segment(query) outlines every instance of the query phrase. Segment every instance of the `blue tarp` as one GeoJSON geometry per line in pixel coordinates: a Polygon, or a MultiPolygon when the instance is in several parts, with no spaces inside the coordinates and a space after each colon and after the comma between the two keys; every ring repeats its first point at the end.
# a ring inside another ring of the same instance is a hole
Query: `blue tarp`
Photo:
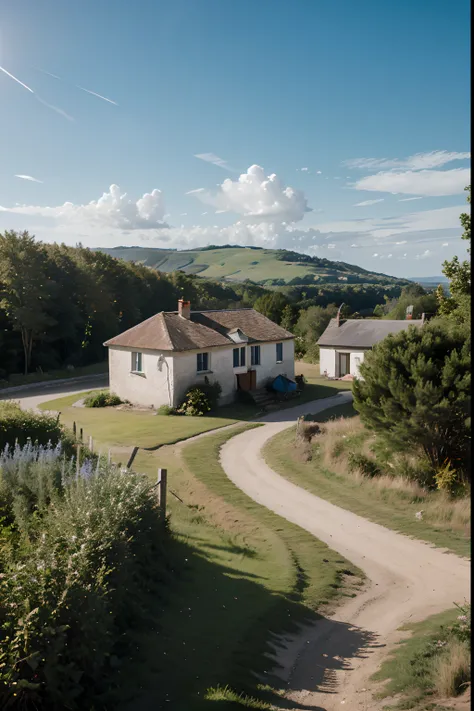
{"type": "Polygon", "coordinates": [[[278,392],[285,393],[289,392],[296,391],[297,387],[296,382],[293,381],[282,375],[278,375],[272,383],[272,389],[278,392]]]}

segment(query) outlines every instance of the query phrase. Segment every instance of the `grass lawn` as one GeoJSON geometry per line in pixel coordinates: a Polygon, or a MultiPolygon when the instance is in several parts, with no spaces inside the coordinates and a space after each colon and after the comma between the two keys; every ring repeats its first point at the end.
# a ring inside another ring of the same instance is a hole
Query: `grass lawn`
{"type": "MultiPolygon", "coordinates": [[[[114,408],[83,408],[73,407],[74,403],[85,397],[88,393],[74,394],[50,400],[40,405],[40,410],[61,411],[60,421],[70,429],[75,421],[77,429],[82,428],[86,440],[90,436],[107,448],[136,446],[147,448],[180,441],[204,432],[232,424],[240,420],[245,421],[262,414],[255,407],[238,403],[222,407],[205,417],[155,415],[152,411],[139,411],[121,410],[114,408]]],[[[337,381],[329,383],[319,375],[319,366],[302,363],[296,363],[296,373],[303,372],[309,381],[299,397],[281,404],[282,408],[293,407],[303,403],[331,396],[341,389],[351,388],[351,382],[337,381]]]]}
{"type": "Polygon", "coordinates": [[[141,411],[121,410],[114,408],[85,408],[73,407],[72,404],[89,393],[75,394],[46,402],[39,406],[43,410],[61,411],[60,421],[70,429],[76,421],[77,431],[83,427],[85,442],[90,435],[102,448],[133,447],[149,448],[179,441],[208,431],[235,423],[235,418],[216,417],[170,416],[157,415],[150,411],[141,411]]]}
{"type": "Polygon", "coordinates": [[[443,657],[451,656],[451,662],[454,652],[453,646],[449,649],[450,634],[447,629],[457,621],[460,611],[454,608],[428,618],[421,622],[405,626],[401,629],[410,632],[410,636],[401,641],[390,656],[383,662],[380,669],[372,678],[375,681],[385,682],[381,691],[376,695],[386,701],[385,709],[433,709],[444,708],[436,706],[436,687],[439,683],[440,668],[436,666],[443,657]],[[444,646],[436,646],[439,639],[444,646]],[[391,702],[390,697],[398,697],[391,702]]]}
{"type": "Polygon", "coordinates": [[[166,612],[161,616],[159,633],[151,633],[140,641],[140,652],[130,676],[135,689],[141,686],[144,690],[141,699],[129,699],[123,708],[141,711],[169,707],[176,711],[222,711],[237,708],[265,709],[278,698],[272,688],[272,663],[266,655],[273,635],[292,629],[297,622],[317,620],[340,595],[354,595],[361,581],[360,574],[351,564],[308,533],[251,500],[228,480],[219,464],[219,450],[228,438],[253,425],[243,425],[231,431],[219,432],[188,444],[164,447],[156,452],[139,452],[133,467],[155,480],[158,466],[168,468],[169,489],[181,498],[179,502],[170,492],[168,496],[175,550],[173,555],[176,584],[162,604],[166,612]],[[253,672],[261,674],[267,689],[260,688],[253,672]]]}
{"type": "MultiPolygon", "coordinates": [[[[312,450],[313,454],[311,461],[303,461],[295,445],[295,428],[290,428],[277,435],[269,441],[264,449],[264,456],[268,464],[277,472],[296,484],[332,503],[394,530],[429,542],[441,547],[445,547],[462,556],[470,557],[470,538],[466,534],[465,528],[452,526],[449,517],[432,520],[425,514],[422,520],[415,519],[415,512],[442,501],[437,494],[427,494],[426,499],[422,502],[408,492],[396,489],[386,489],[376,486],[373,480],[367,478],[357,479],[345,473],[336,473],[325,468],[314,446],[312,450]]],[[[351,416],[357,414],[350,405],[343,405],[331,409],[314,418],[318,421],[323,421],[335,416],[351,416]]]]}
{"type": "Polygon", "coordinates": [[[33,372],[26,375],[22,374],[12,374],[5,380],[0,379],[0,391],[5,388],[37,383],[59,379],[74,378],[89,375],[104,374],[108,373],[108,361],[103,362],[76,368],[72,371],[64,369],[56,370],[52,370],[43,373],[33,372]]]}

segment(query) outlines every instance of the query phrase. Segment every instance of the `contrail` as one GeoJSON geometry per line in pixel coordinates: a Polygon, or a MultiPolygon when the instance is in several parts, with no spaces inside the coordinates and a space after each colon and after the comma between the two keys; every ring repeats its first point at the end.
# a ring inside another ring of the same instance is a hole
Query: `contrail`
{"type": "Polygon", "coordinates": [[[39,69],[41,68],[36,67],[37,71],[38,71],[44,74],[61,81],[61,78],[58,76],[45,70],[39,69]]]}
{"type": "Polygon", "coordinates": [[[63,110],[62,109],[51,104],[50,104],[40,97],[35,92],[35,97],[40,103],[54,111],[65,118],[70,121],[74,121],[74,118],[68,114],[63,110]]]}
{"type": "Polygon", "coordinates": [[[4,73],[9,77],[33,94],[35,94],[35,92],[28,86],[22,82],[17,78],[1,66],[0,65],[0,70],[4,73]]]}
{"type": "Polygon", "coordinates": [[[84,91],[101,99],[114,105],[118,106],[118,103],[99,94],[78,85],[76,85],[76,87],[84,91]]]}

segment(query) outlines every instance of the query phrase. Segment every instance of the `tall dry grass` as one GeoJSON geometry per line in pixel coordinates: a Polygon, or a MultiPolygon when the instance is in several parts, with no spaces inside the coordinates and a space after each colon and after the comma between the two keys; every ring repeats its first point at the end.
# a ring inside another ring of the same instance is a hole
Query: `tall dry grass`
{"type": "Polygon", "coordinates": [[[455,640],[450,642],[443,655],[434,659],[433,664],[433,677],[435,684],[436,693],[441,697],[453,697],[458,695],[465,691],[466,687],[470,680],[471,668],[470,651],[468,645],[464,642],[455,640]]]}
{"type": "Polygon", "coordinates": [[[303,423],[304,439],[300,444],[302,457],[305,461],[315,458],[328,470],[339,476],[347,477],[364,489],[375,491],[386,501],[417,503],[424,519],[436,524],[440,524],[469,534],[470,528],[470,495],[460,498],[451,498],[447,493],[430,490],[413,478],[406,476],[405,472],[411,472],[414,477],[418,471],[423,475],[423,456],[422,452],[394,453],[381,463],[376,457],[373,450],[377,437],[365,428],[359,417],[337,419],[319,424],[319,433],[317,423],[303,423]],[[350,456],[355,453],[360,454],[381,468],[383,474],[369,479],[360,468],[350,467],[350,456]]]}

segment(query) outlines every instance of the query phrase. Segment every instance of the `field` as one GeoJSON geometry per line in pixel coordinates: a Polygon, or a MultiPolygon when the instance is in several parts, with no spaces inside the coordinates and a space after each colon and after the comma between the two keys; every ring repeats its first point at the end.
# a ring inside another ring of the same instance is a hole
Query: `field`
{"type": "Polygon", "coordinates": [[[408,281],[369,272],[358,267],[339,262],[327,262],[324,266],[305,262],[277,260],[278,251],[269,249],[237,248],[222,248],[188,251],[179,251],[137,247],[119,247],[100,250],[119,258],[135,261],[164,272],[179,270],[202,277],[220,280],[242,282],[248,279],[255,283],[261,284],[273,280],[281,280],[282,285],[290,283],[338,284],[355,283],[408,283],[408,281]]]}

